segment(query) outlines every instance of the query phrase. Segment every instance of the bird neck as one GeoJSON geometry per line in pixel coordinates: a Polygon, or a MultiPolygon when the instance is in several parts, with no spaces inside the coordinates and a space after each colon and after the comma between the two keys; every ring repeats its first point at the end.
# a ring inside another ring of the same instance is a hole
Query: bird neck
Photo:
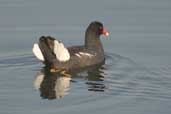
{"type": "Polygon", "coordinates": [[[85,35],[85,48],[89,49],[96,48],[103,50],[103,47],[101,41],[99,37],[99,33],[98,35],[97,33],[92,31],[88,29],[87,28],[85,35]]]}

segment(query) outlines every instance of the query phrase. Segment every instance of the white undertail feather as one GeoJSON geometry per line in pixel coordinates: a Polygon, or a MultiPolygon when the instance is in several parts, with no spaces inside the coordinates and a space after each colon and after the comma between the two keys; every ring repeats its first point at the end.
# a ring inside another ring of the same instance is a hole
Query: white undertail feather
{"type": "Polygon", "coordinates": [[[33,49],[32,50],[34,54],[39,60],[44,61],[44,58],[42,53],[40,49],[38,44],[36,42],[33,46],[33,49]]]}
{"type": "Polygon", "coordinates": [[[54,40],[54,50],[53,50],[55,54],[57,59],[60,61],[64,62],[69,60],[70,59],[70,55],[67,48],[64,48],[66,47],[62,44],[64,43],[59,42],[56,40],[54,40]]]}

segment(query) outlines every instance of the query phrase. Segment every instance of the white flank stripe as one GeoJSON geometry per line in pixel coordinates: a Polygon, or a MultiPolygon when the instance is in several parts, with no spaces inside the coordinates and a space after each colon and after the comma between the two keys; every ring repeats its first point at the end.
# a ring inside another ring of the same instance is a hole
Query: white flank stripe
{"type": "Polygon", "coordinates": [[[82,57],[77,53],[75,55],[79,57],[80,58],[82,57]]]}
{"type": "Polygon", "coordinates": [[[56,39],[54,42],[54,52],[56,56],[56,57],[59,61],[63,61],[64,62],[69,60],[70,59],[70,55],[67,49],[67,48],[64,47],[63,43],[59,43],[56,39]]]}
{"type": "Polygon", "coordinates": [[[87,53],[84,54],[90,57],[92,57],[94,55],[87,53]]]}
{"type": "Polygon", "coordinates": [[[81,54],[83,56],[93,57],[93,55],[89,53],[83,52],[79,52],[79,54],[81,54]]]}
{"type": "Polygon", "coordinates": [[[37,43],[36,42],[33,46],[33,49],[32,50],[34,54],[39,60],[44,61],[44,58],[42,53],[37,43]]]}

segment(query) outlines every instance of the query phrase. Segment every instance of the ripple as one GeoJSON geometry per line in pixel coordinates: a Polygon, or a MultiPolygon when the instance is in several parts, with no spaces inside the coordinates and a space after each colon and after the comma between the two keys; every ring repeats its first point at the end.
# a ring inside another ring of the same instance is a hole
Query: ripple
{"type": "Polygon", "coordinates": [[[39,64],[38,63],[38,62],[35,57],[31,54],[24,54],[15,56],[10,55],[12,56],[0,57],[0,66],[1,70],[3,67],[3,69],[10,68],[17,68],[15,69],[19,68],[23,68],[35,65],[39,64]]]}
{"type": "MultiPolygon", "coordinates": [[[[82,92],[87,95],[90,92],[94,92],[100,94],[111,96],[111,97],[116,96],[125,96],[136,99],[142,100],[146,99],[147,100],[154,100],[158,99],[162,100],[170,99],[171,93],[171,89],[169,89],[171,84],[168,80],[162,79],[160,73],[153,70],[153,71],[150,70],[145,67],[138,64],[137,64],[129,58],[125,57],[115,54],[111,53],[107,53],[106,56],[106,63],[99,68],[92,68],[76,74],[71,74],[71,77],[68,81],[67,88],[71,88],[66,90],[65,89],[63,85],[62,88],[63,90],[62,97],[53,97],[56,98],[63,98],[65,94],[66,91],[67,95],[69,93],[73,93],[72,90],[82,92]]],[[[58,87],[56,85],[60,85],[55,82],[54,87],[58,87]]],[[[57,82],[61,84],[63,80],[61,80],[57,82]]],[[[51,78],[50,74],[45,73],[51,78]]],[[[57,80],[59,79],[57,78],[62,76],[56,76],[57,80]]],[[[58,93],[60,88],[59,86],[57,92],[58,90],[58,93]]],[[[48,79],[50,78],[46,78],[46,80],[48,79]]],[[[47,93],[47,89],[46,87],[46,91],[47,93]]],[[[50,82],[52,81],[47,81],[50,82]]]]}
{"type": "MultiPolygon", "coordinates": [[[[54,86],[58,92],[55,94],[59,96],[57,97],[59,98],[63,98],[66,94],[74,93],[71,91],[85,92],[83,93],[87,94],[90,92],[94,92],[99,94],[108,95],[112,97],[115,96],[125,96],[141,100],[154,100],[158,99],[163,100],[171,99],[171,83],[169,80],[171,79],[170,74],[170,66],[163,67],[159,69],[150,69],[140,65],[136,63],[129,58],[125,57],[112,53],[106,53],[106,63],[99,68],[93,68],[76,74],[72,74],[71,78],[67,78],[63,77],[60,78],[59,79],[57,75],[55,80],[56,80],[53,84],[59,86],[54,86]],[[64,87],[65,84],[63,82],[67,83],[68,86],[64,87]],[[72,88],[74,89],[69,89],[65,90],[65,88],[72,88]],[[64,88],[62,90],[60,86],[64,88]],[[64,85],[61,84],[63,83],[64,85]]],[[[21,54],[23,55],[13,56],[1,57],[0,60],[0,68],[3,69],[15,69],[13,70],[27,69],[40,72],[42,72],[37,69],[40,69],[43,65],[38,61],[36,59],[33,55],[29,54],[21,54]]],[[[46,95],[43,97],[48,97],[48,92],[50,89],[48,90],[48,87],[43,86],[45,90],[46,95]]],[[[47,82],[52,82],[52,78],[47,78],[45,79],[47,80],[43,82],[46,86],[47,82]],[[51,81],[46,81],[49,79],[51,79],[51,81]]],[[[53,90],[51,84],[51,90],[53,90]]],[[[50,99],[52,96],[48,98],[50,99]]],[[[51,95],[50,92],[49,95],[51,95]]]]}
{"type": "Polygon", "coordinates": [[[102,67],[104,67],[103,71],[104,76],[103,80],[105,85],[108,86],[105,88],[108,88],[108,94],[115,95],[124,95],[133,97],[133,96],[137,99],[163,99],[163,100],[170,99],[171,94],[171,90],[169,89],[171,84],[171,82],[169,82],[170,78],[169,74],[169,67],[160,69],[152,70],[138,64],[133,61],[129,58],[125,57],[115,54],[111,53],[107,53],[106,60],[106,64],[102,67]]]}

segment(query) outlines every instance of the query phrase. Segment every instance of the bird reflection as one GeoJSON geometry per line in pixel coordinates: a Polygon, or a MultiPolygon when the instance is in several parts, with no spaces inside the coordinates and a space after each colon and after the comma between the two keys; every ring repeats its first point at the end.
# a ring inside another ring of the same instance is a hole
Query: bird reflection
{"type": "Polygon", "coordinates": [[[104,79],[104,67],[99,67],[101,68],[95,68],[88,71],[88,76],[87,77],[88,81],[85,83],[88,85],[88,89],[89,91],[100,92],[104,92],[107,88],[104,83],[103,81],[104,79]]]}
{"type": "Polygon", "coordinates": [[[82,72],[72,75],[72,79],[78,79],[76,78],[81,79],[82,79],[86,80],[85,84],[86,84],[88,88],[87,87],[88,91],[100,92],[104,92],[107,88],[107,87],[104,82],[104,79],[106,74],[104,72],[106,69],[103,65],[101,66],[94,66],[87,69],[82,72]]]}
{"type": "Polygon", "coordinates": [[[35,88],[40,91],[40,96],[44,99],[49,99],[49,100],[53,99],[62,98],[69,93],[70,87],[70,82],[75,83],[77,83],[78,79],[83,79],[87,81],[85,83],[87,86],[88,91],[100,92],[104,92],[107,88],[104,83],[104,67],[96,67],[87,70],[83,72],[77,73],[72,73],[68,76],[63,76],[63,74],[59,73],[52,73],[48,72],[45,68],[41,69],[42,70],[38,72],[35,79],[34,84],[35,88]],[[72,77],[72,81],[71,79],[72,77]]]}
{"type": "Polygon", "coordinates": [[[71,78],[67,76],[67,77],[62,75],[58,73],[50,73],[48,72],[44,69],[43,69],[39,72],[38,72],[36,77],[35,80],[34,84],[35,88],[39,90],[40,92],[40,96],[45,99],[50,99],[48,100],[52,99],[61,98],[65,96],[67,94],[68,94],[70,83],[71,78]]]}

